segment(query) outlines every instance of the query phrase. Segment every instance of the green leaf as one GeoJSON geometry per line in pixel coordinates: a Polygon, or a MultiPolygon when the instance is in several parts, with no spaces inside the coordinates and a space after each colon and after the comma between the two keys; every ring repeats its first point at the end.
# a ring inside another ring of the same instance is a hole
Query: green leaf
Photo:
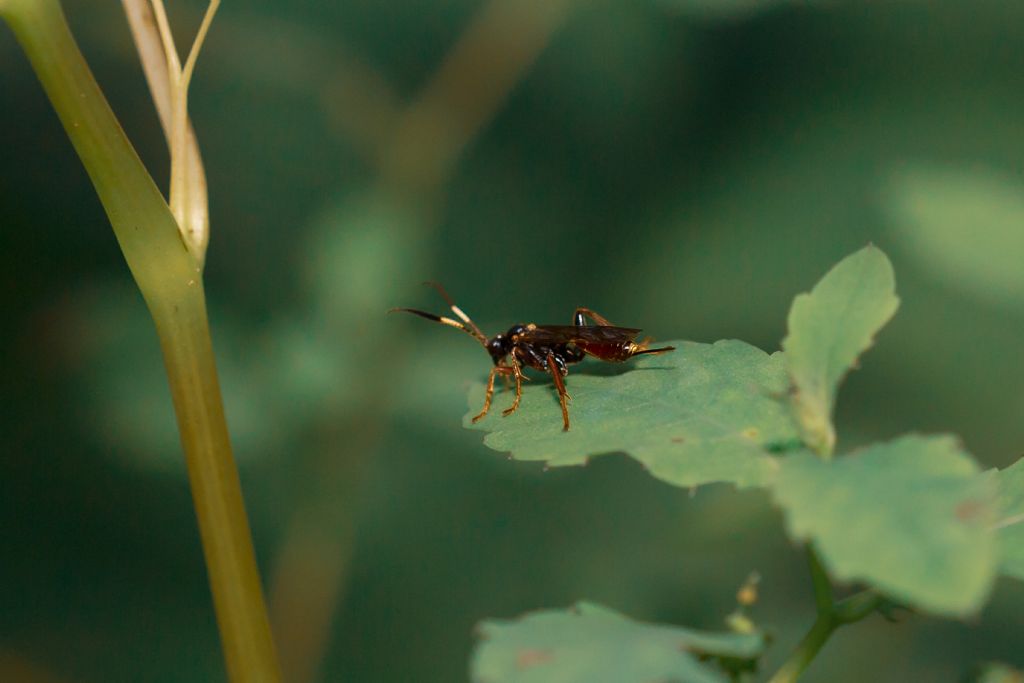
{"type": "Polygon", "coordinates": [[[965,679],[973,683],[1024,683],[1024,671],[1016,669],[1000,662],[992,662],[983,665],[972,675],[965,679]]]}
{"type": "Polygon", "coordinates": [[[884,205],[895,228],[894,235],[904,243],[907,257],[945,286],[958,289],[986,302],[1006,307],[1018,313],[1024,302],[1024,242],[1024,186],[1016,176],[978,168],[914,166],[893,174],[884,194],[884,205]]]}
{"type": "Polygon", "coordinates": [[[870,245],[843,260],[829,271],[810,293],[800,294],[795,298],[788,317],[788,335],[782,343],[795,389],[794,400],[807,443],[820,454],[830,455],[835,443],[832,415],[838,385],[861,353],[871,346],[874,335],[895,313],[900,300],[895,296],[893,269],[885,253],[870,245]]]}
{"type": "Polygon", "coordinates": [[[953,437],[909,435],[828,462],[807,453],[796,453],[784,459],[775,488],[776,501],[784,508],[790,535],[798,540],[812,540],[830,573],[840,580],[868,582],[896,601],[938,614],[965,615],[976,613],[991,588],[997,565],[997,548],[992,527],[995,510],[995,493],[992,477],[979,473],[979,468],[953,437]]]}
{"type": "Polygon", "coordinates": [[[689,342],[667,342],[678,348],[670,354],[636,359],[622,366],[587,363],[573,368],[565,382],[573,400],[570,406],[571,431],[563,432],[558,401],[550,382],[538,379],[524,387],[522,402],[516,414],[503,418],[500,411],[511,403],[511,390],[497,396],[488,416],[475,425],[470,421],[483,404],[484,386],[477,383],[469,392],[470,411],[464,419],[464,426],[489,432],[483,442],[493,449],[511,452],[517,460],[545,460],[549,466],[584,465],[590,456],[625,451],[643,464],[654,476],[683,488],[713,482],[730,482],[742,487],[768,484],[778,467],[770,452],[799,445],[798,431],[783,397],[788,386],[781,354],[770,355],[741,341],[725,340],[712,345],[689,342]]]}
{"type": "Polygon", "coordinates": [[[673,626],[639,623],[609,609],[587,603],[579,603],[572,609],[536,612],[512,621],[486,621],[479,626],[480,642],[472,659],[472,680],[476,683],[631,683],[654,681],[665,683],[726,683],[727,677],[698,658],[710,656],[738,659],[754,659],[764,651],[765,639],[761,634],[708,633],[673,626]]]}
{"type": "Polygon", "coordinates": [[[996,478],[999,489],[999,519],[995,524],[1002,553],[1001,562],[1001,570],[1007,575],[1024,580],[1024,457],[1013,465],[997,473],[996,478]]]}

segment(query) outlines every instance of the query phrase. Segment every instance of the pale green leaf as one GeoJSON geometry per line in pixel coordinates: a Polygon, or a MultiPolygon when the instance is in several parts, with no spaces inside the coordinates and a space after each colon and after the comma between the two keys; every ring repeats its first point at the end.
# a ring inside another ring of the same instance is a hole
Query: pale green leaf
{"type": "Polygon", "coordinates": [[[731,482],[739,486],[765,485],[777,470],[777,460],[769,453],[799,446],[798,432],[785,400],[788,383],[781,354],[770,355],[741,341],[725,340],[712,345],[689,342],[663,342],[678,347],[674,353],[635,359],[620,367],[589,362],[572,368],[565,384],[573,400],[570,406],[571,430],[564,433],[558,400],[550,381],[538,378],[526,385],[519,411],[505,418],[500,411],[511,404],[511,390],[497,395],[488,417],[475,425],[470,422],[483,403],[484,385],[476,384],[469,393],[470,411],[463,422],[467,427],[488,431],[484,444],[497,450],[510,451],[517,460],[545,460],[549,466],[582,465],[593,455],[626,452],[643,464],[653,475],[669,483],[685,487],[714,482],[731,482]]]}
{"type": "Polygon", "coordinates": [[[953,437],[909,435],[827,462],[807,453],[795,453],[784,459],[775,488],[775,498],[785,511],[788,530],[795,539],[813,541],[830,573],[839,580],[867,582],[895,600],[936,614],[965,615],[976,613],[991,588],[997,566],[997,548],[992,526],[995,514],[995,493],[992,477],[979,473],[979,468],[953,437]]]}
{"type": "Polygon", "coordinates": [[[993,662],[982,665],[975,674],[967,679],[972,683],[1024,683],[1024,671],[1019,670],[1000,662],[993,662]]]}
{"type": "Polygon", "coordinates": [[[480,643],[477,647],[471,665],[473,683],[648,683],[724,683],[729,679],[709,662],[701,662],[700,658],[707,656],[749,660],[758,657],[766,646],[762,634],[707,633],[674,626],[640,623],[606,608],[581,602],[572,609],[535,612],[511,621],[486,621],[479,626],[480,643]]]}
{"type": "Polygon", "coordinates": [[[782,343],[795,390],[794,399],[807,444],[820,453],[830,454],[836,440],[832,420],[836,391],[841,380],[854,365],[858,356],[871,346],[874,335],[892,316],[898,307],[892,266],[883,252],[870,245],[844,259],[829,271],[810,293],[800,294],[794,300],[788,318],[788,335],[782,343]]]}
{"type": "Polygon", "coordinates": [[[1020,459],[1013,465],[997,473],[996,478],[999,489],[999,519],[995,525],[1001,549],[1001,569],[1003,573],[1024,580],[1024,459],[1020,459]]]}
{"type": "Polygon", "coordinates": [[[894,227],[894,233],[906,246],[906,256],[946,286],[961,290],[979,299],[1019,311],[1024,303],[1024,186],[1016,176],[986,169],[972,168],[914,166],[892,175],[884,196],[884,203],[894,227]]]}

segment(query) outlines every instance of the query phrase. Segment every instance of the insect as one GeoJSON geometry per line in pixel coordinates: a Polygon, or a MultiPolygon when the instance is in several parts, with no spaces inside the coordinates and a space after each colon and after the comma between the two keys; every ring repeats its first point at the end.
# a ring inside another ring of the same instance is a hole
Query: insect
{"type": "Polygon", "coordinates": [[[676,347],[647,348],[651,340],[634,341],[641,330],[614,326],[602,316],[587,308],[579,307],[575,310],[572,325],[557,325],[517,324],[489,339],[455,303],[438,283],[426,282],[441,294],[458,320],[410,308],[393,308],[389,312],[406,312],[459,329],[477,339],[489,353],[494,363],[487,382],[484,404],[481,412],[471,420],[475,423],[488,414],[493,396],[496,376],[502,376],[506,383],[512,378],[515,384],[515,395],[512,405],[502,412],[504,416],[512,415],[519,406],[524,378],[523,367],[529,367],[551,375],[560,400],[564,432],[569,430],[568,402],[572,399],[566,390],[563,378],[568,374],[568,365],[582,361],[588,355],[607,362],[622,362],[638,355],[672,352],[676,347]],[[587,324],[588,319],[596,324],[587,324]]]}

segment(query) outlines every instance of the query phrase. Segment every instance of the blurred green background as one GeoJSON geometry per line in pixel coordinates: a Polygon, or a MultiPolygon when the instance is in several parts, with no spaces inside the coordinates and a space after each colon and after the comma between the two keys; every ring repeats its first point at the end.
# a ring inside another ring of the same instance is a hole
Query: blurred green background
{"type": "MultiPolygon", "coordinates": [[[[763,576],[755,618],[776,635],[764,671],[776,668],[814,617],[803,555],[783,538],[780,516],[763,493],[708,486],[691,496],[648,477],[635,462],[616,456],[564,471],[508,461],[460,426],[468,382],[484,378],[490,361],[466,336],[415,319],[382,315],[391,305],[443,308],[420,280],[439,279],[489,334],[518,321],[567,322],[578,304],[664,339],[739,338],[777,350],[790,300],[843,256],[872,240],[894,260],[902,308],[839,395],[840,450],[910,430],[956,432],[985,466],[1006,466],[1024,449],[1024,4],[995,0],[859,3],[732,0],[409,0],[399,3],[258,0],[222,6],[200,61],[189,103],[209,174],[212,232],[206,275],[215,345],[258,553],[289,681],[445,682],[465,680],[475,622],[590,599],[639,618],[718,629],[752,569],[763,576]]],[[[0,30],[0,265],[2,393],[0,480],[0,681],[218,681],[224,678],[211,602],[157,341],[92,188],[9,31],[0,30]]],[[[984,659],[1024,665],[1024,585],[1002,580],[981,616],[967,623],[912,616],[896,626],[875,617],[840,632],[808,672],[808,681],[953,681],[984,659]]],[[[164,188],[168,155],[118,4],[66,0],[68,19],[125,129],[164,188]]],[[[170,17],[183,46],[205,5],[170,1],[170,17]]]]}

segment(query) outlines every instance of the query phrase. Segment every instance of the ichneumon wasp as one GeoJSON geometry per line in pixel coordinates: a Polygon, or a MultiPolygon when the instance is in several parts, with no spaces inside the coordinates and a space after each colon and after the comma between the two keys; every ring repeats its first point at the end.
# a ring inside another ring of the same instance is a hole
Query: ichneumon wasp
{"type": "Polygon", "coordinates": [[[483,418],[489,411],[494,391],[495,378],[500,374],[507,381],[510,376],[515,380],[515,395],[512,405],[502,413],[505,417],[517,411],[522,394],[523,368],[528,367],[550,374],[558,393],[563,417],[563,431],[569,431],[568,401],[572,399],[567,393],[563,379],[568,373],[568,365],[582,361],[588,355],[607,362],[622,362],[638,355],[667,353],[676,347],[647,348],[651,340],[634,341],[641,330],[614,326],[606,318],[587,308],[579,307],[575,310],[572,325],[515,324],[507,331],[488,339],[477,326],[453,301],[441,285],[435,282],[426,282],[440,293],[459,320],[408,308],[394,308],[388,312],[403,311],[459,329],[476,338],[491,355],[494,365],[488,378],[484,404],[480,413],[473,418],[474,423],[483,418]],[[586,325],[587,318],[597,324],[586,325]]]}

